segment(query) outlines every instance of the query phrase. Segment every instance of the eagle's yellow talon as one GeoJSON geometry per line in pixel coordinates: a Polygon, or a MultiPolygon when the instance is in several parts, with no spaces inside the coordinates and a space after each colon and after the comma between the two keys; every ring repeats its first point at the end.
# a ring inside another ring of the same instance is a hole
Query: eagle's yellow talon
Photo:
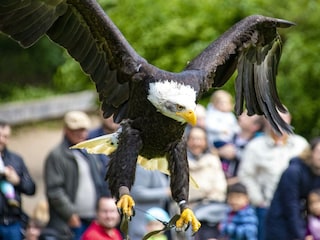
{"type": "Polygon", "coordinates": [[[117,203],[118,210],[119,209],[120,209],[122,214],[124,214],[129,217],[133,216],[134,214],[133,208],[135,204],[134,200],[133,199],[130,195],[124,194],[126,195],[122,195],[117,203]]]}
{"type": "Polygon", "coordinates": [[[179,219],[176,222],[176,226],[178,229],[182,229],[187,225],[191,222],[192,230],[194,233],[196,232],[200,229],[201,225],[201,224],[197,219],[194,214],[192,210],[188,208],[187,208],[182,211],[182,212],[179,219]]]}

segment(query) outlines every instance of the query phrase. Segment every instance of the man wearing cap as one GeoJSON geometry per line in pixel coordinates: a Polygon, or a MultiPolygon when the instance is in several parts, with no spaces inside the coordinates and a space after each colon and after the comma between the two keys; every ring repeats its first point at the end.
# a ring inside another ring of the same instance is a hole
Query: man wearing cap
{"type": "Polygon", "coordinates": [[[83,233],[95,216],[95,205],[97,200],[102,196],[108,195],[107,186],[101,173],[103,165],[97,156],[88,154],[82,150],[68,148],[71,146],[87,139],[89,129],[91,125],[90,119],[84,112],[78,111],[72,111],[65,114],[63,131],[64,135],[62,142],[51,151],[48,156],[45,163],[45,177],[46,193],[49,203],[50,219],[47,228],[43,234],[49,233],[55,232],[59,239],[80,239],[81,234],[83,233]]]}

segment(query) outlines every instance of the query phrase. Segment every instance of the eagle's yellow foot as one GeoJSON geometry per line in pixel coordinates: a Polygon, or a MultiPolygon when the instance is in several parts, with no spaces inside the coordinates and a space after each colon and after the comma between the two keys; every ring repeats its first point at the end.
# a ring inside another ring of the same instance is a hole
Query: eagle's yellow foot
{"type": "Polygon", "coordinates": [[[120,198],[117,203],[117,207],[119,211],[122,216],[120,225],[120,229],[122,232],[126,237],[126,239],[129,239],[128,234],[129,225],[129,221],[130,221],[132,216],[134,216],[134,207],[135,203],[132,197],[128,194],[122,194],[120,198]]]}
{"type": "Polygon", "coordinates": [[[134,207],[135,203],[133,199],[130,195],[126,194],[124,195],[122,195],[117,203],[117,206],[121,214],[125,215],[126,217],[131,218],[134,214],[134,207]]]}
{"type": "Polygon", "coordinates": [[[188,208],[185,208],[182,212],[179,219],[176,221],[176,225],[177,231],[179,231],[184,230],[191,222],[191,225],[193,233],[197,232],[200,229],[201,225],[201,224],[197,219],[194,214],[192,210],[188,208]]]}

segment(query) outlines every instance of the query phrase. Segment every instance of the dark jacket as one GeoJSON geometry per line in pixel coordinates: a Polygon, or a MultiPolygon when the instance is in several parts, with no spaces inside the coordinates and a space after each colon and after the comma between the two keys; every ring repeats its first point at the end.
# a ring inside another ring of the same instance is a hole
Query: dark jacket
{"type": "MultiPolygon", "coordinates": [[[[21,194],[32,195],[35,193],[36,187],[34,182],[30,175],[28,170],[22,158],[17,154],[12,152],[6,149],[2,153],[3,162],[5,166],[12,166],[20,177],[20,182],[18,186],[14,186],[15,192],[15,197],[19,202],[21,207],[21,194]]],[[[14,208],[8,206],[6,199],[1,193],[0,195],[0,224],[3,224],[4,221],[14,221],[21,218],[21,211],[14,208]]]]}
{"type": "MultiPolygon", "coordinates": [[[[48,225],[48,227],[58,230],[62,234],[68,235],[70,233],[69,228],[67,223],[71,216],[71,215],[75,213],[74,205],[78,184],[78,165],[73,153],[69,148],[70,144],[65,138],[56,148],[51,151],[45,162],[45,174],[46,194],[49,202],[50,218],[48,225]]],[[[87,153],[86,155],[95,186],[97,195],[96,198],[107,195],[107,187],[104,178],[101,174],[101,168],[103,167],[98,157],[87,153]]]]}
{"type": "Polygon", "coordinates": [[[320,187],[320,176],[315,175],[307,165],[298,157],[292,159],[287,169],[283,173],[276,190],[267,215],[266,222],[266,240],[272,240],[276,239],[287,240],[294,240],[304,239],[306,231],[306,221],[305,216],[307,195],[312,189],[320,187]]]}

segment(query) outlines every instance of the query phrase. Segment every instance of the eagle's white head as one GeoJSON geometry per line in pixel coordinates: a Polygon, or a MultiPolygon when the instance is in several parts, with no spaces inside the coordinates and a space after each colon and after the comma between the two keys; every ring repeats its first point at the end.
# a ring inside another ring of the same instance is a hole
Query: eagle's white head
{"type": "Polygon", "coordinates": [[[149,88],[148,100],[156,107],[156,109],[164,115],[182,123],[189,123],[192,125],[196,125],[196,117],[195,113],[196,103],[196,91],[192,87],[188,85],[184,85],[173,81],[165,80],[167,81],[161,81],[150,83],[149,88]]]}

